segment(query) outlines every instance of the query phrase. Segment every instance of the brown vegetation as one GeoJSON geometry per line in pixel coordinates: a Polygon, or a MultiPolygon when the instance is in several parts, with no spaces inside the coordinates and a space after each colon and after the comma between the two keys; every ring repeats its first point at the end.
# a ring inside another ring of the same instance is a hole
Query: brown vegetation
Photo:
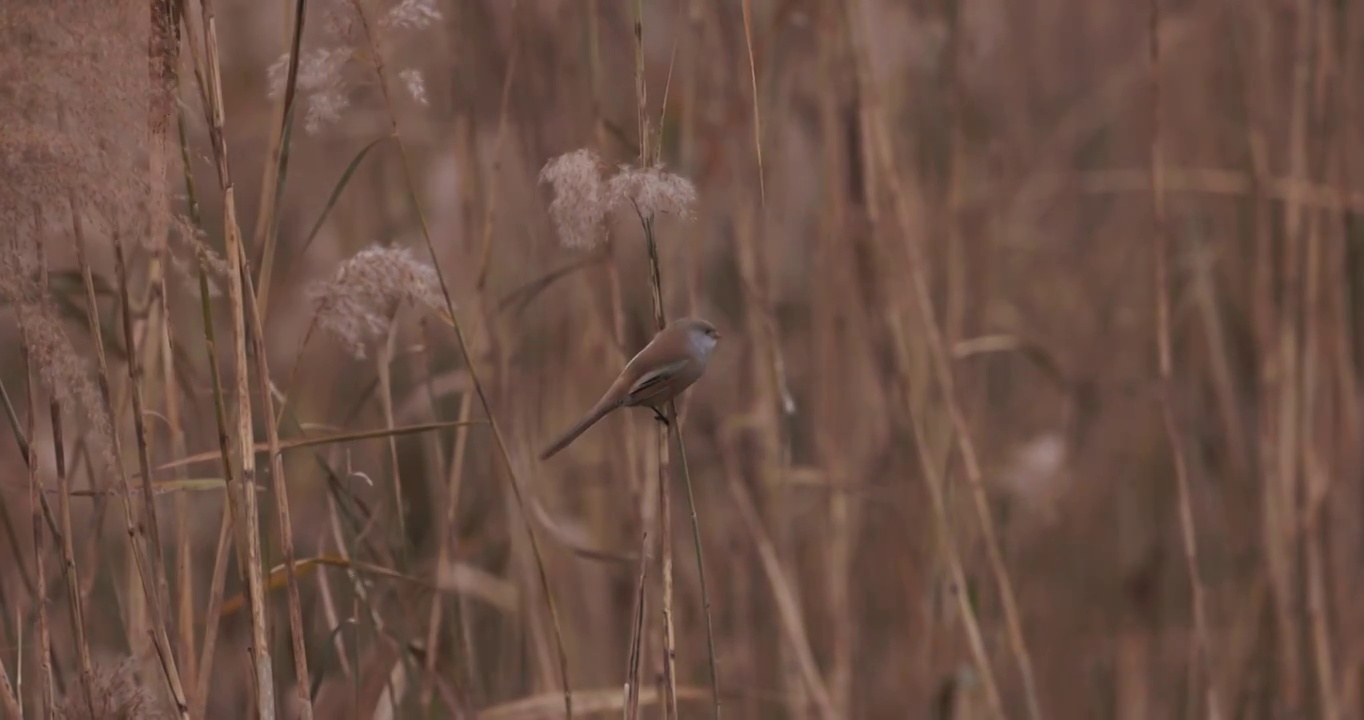
{"type": "Polygon", "coordinates": [[[223,0],[0,1],[0,401],[0,716],[83,718],[393,717],[1064,718],[1347,718],[1364,716],[1361,411],[1364,182],[1353,177],[1364,133],[1354,106],[1364,82],[1364,9],[1354,3],[798,0],[302,0],[278,4],[223,0]],[[587,408],[663,320],[703,315],[724,333],[706,376],[677,402],[670,430],[642,410],[613,413],[548,462],[534,459],[547,438],[587,408]]]}

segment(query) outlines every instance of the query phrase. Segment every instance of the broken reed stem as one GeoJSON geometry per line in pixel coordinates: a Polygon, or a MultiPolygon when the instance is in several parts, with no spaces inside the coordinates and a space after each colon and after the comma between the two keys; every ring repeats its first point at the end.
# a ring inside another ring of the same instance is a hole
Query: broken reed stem
{"type": "Polygon", "coordinates": [[[1182,546],[1186,568],[1190,580],[1194,635],[1189,672],[1191,694],[1197,686],[1196,677],[1205,685],[1206,711],[1210,720],[1220,717],[1215,685],[1212,679],[1203,583],[1198,568],[1198,550],[1187,468],[1172,400],[1174,390],[1170,322],[1167,232],[1161,157],[1160,6],[1159,0],[1149,0],[1149,43],[1152,102],[1152,133],[1150,145],[1155,301],[1161,409],[1165,431],[1174,465],[1177,487],[1182,546]]]}
{"type": "MultiPolygon", "coordinates": [[[[200,0],[205,46],[207,112],[210,136],[223,200],[225,259],[229,265],[228,285],[236,374],[234,395],[237,417],[237,451],[241,474],[235,490],[229,486],[227,494],[234,509],[233,518],[237,530],[239,561],[246,573],[252,625],[251,645],[257,711],[261,720],[272,720],[275,715],[273,664],[270,654],[263,580],[258,502],[255,490],[255,465],[247,345],[248,336],[243,285],[248,270],[235,203],[235,188],[231,176],[224,132],[225,119],[218,40],[213,0],[200,0]]],[[[270,379],[258,378],[264,384],[270,379]]]]}
{"type": "Polygon", "coordinates": [[[110,447],[114,471],[119,481],[118,493],[123,505],[125,524],[131,551],[144,596],[151,601],[153,641],[162,660],[161,666],[178,713],[181,718],[189,718],[187,702],[172,652],[161,606],[157,602],[159,588],[164,586],[164,579],[159,581],[153,574],[153,566],[148,560],[143,526],[132,503],[132,489],[124,463],[123,449],[114,408],[110,374],[104,344],[92,271],[89,263],[83,221],[74,191],[68,191],[68,203],[71,214],[77,261],[85,288],[87,320],[96,355],[100,393],[111,424],[110,447]]]}
{"type": "Polygon", "coordinates": [[[1021,616],[1013,586],[1004,562],[983,482],[982,472],[966,419],[955,396],[953,367],[936,316],[935,305],[924,274],[926,263],[919,235],[914,232],[913,217],[891,143],[888,128],[867,46],[861,34],[863,15],[860,1],[847,5],[848,30],[853,47],[858,80],[869,132],[868,140],[881,176],[885,178],[893,209],[902,234],[912,294],[926,339],[936,380],[948,413],[986,548],[988,561],[1000,594],[1009,644],[1019,666],[1029,719],[1038,720],[1042,717],[1031,657],[1022,631],[1021,616]]]}
{"type": "Polygon", "coordinates": [[[370,51],[370,57],[387,113],[390,133],[399,149],[405,183],[416,213],[425,243],[445,301],[447,314],[476,393],[487,417],[525,530],[528,536],[537,573],[544,594],[554,633],[566,715],[570,720],[573,716],[571,687],[560,619],[537,538],[523,497],[519,479],[500,427],[478,374],[467,339],[458,318],[445,276],[435,249],[428,221],[420,199],[411,158],[400,134],[386,74],[384,61],[369,20],[359,0],[352,0],[370,51]]]}

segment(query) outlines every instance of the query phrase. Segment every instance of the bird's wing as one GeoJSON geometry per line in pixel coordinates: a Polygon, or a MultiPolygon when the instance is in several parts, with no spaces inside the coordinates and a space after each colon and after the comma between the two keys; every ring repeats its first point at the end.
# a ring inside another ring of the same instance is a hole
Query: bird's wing
{"type": "Polygon", "coordinates": [[[688,359],[683,358],[650,371],[639,378],[630,388],[627,394],[629,399],[627,404],[636,405],[646,402],[667,387],[667,382],[686,366],[688,359]]]}

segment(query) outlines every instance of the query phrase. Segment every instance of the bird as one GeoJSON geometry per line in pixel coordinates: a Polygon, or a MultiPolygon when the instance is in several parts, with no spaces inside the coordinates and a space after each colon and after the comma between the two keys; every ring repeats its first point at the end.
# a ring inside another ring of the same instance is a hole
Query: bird
{"type": "Polygon", "coordinates": [[[616,379],[586,415],[562,434],[540,453],[540,459],[545,460],[563,449],[603,417],[617,408],[643,406],[652,409],[656,418],[667,426],[668,420],[662,410],[668,403],[693,384],[703,375],[710,357],[722,335],[712,323],[697,317],[683,317],[670,322],[652,338],[650,342],[629,361],[616,379]]]}

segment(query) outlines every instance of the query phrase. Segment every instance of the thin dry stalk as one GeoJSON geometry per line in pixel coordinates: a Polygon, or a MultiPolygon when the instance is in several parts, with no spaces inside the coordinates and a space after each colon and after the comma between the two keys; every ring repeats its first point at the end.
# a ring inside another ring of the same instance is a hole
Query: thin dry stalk
{"type": "Polygon", "coordinates": [[[647,602],[646,583],[648,566],[651,558],[648,549],[647,529],[641,536],[641,553],[631,626],[631,640],[629,649],[625,687],[624,716],[626,720],[637,720],[638,716],[641,689],[640,670],[645,628],[644,618],[646,613],[647,602]]]}
{"type": "MultiPolygon", "coordinates": [[[[395,426],[392,395],[391,368],[397,329],[396,321],[390,321],[381,352],[376,353],[376,368],[379,385],[379,401],[385,429],[393,429],[395,426]]],[[[406,547],[407,539],[406,510],[403,500],[403,493],[396,439],[392,434],[386,440],[391,467],[393,494],[393,508],[399,540],[398,548],[406,547]]]]}
{"type": "Polygon", "coordinates": [[[1016,596],[1005,565],[987,499],[980,466],[968,425],[955,396],[952,361],[946,349],[924,273],[926,265],[921,239],[913,230],[912,216],[892,147],[884,109],[879,96],[879,88],[860,28],[865,20],[860,1],[848,5],[849,32],[854,48],[861,100],[867,105],[865,112],[870,124],[868,142],[874,149],[874,156],[893,202],[893,209],[901,229],[908,262],[911,288],[921,325],[924,330],[936,380],[949,416],[985,544],[989,563],[1001,597],[1009,643],[1022,677],[1029,718],[1039,720],[1042,716],[1031,657],[1024,638],[1016,596]]]}
{"type": "MultiPolygon", "coordinates": [[[[266,155],[268,160],[263,170],[259,208],[254,236],[254,244],[259,254],[257,264],[260,268],[258,302],[262,321],[268,316],[269,299],[277,238],[277,203],[285,179],[286,163],[286,151],[289,143],[300,56],[300,47],[304,26],[306,0],[295,0],[292,10],[288,14],[288,63],[284,90],[274,108],[266,155]]],[[[312,715],[310,705],[305,705],[305,717],[312,715]]]]}
{"type": "MultiPolygon", "coordinates": [[[[230,492],[225,494],[208,595],[203,642],[198,660],[187,659],[187,666],[196,667],[196,672],[190,676],[194,683],[192,717],[203,717],[207,704],[219,626],[217,619],[223,602],[228,556],[228,542],[232,526],[230,492]]],[[[232,488],[235,474],[231,463],[230,432],[213,319],[207,259],[201,254],[197,259],[197,274],[201,317],[210,376],[218,450],[225,487],[232,488]]],[[[201,226],[198,201],[190,161],[189,142],[186,131],[184,106],[180,104],[177,114],[178,138],[182,163],[184,184],[191,220],[196,228],[201,226]]],[[[190,624],[186,625],[186,636],[192,639],[193,608],[184,609],[185,600],[182,587],[182,611],[190,615],[190,624]]],[[[167,391],[167,401],[171,402],[176,393],[167,391]]],[[[178,457],[184,457],[183,448],[177,448],[178,457]]],[[[167,377],[175,377],[167,364],[167,377]]],[[[203,78],[203,72],[197,72],[196,77],[203,78]]],[[[172,422],[173,433],[177,423],[172,422]]]]}
{"type": "Polygon", "coordinates": [[[522,495],[521,486],[500,428],[476,369],[470,350],[435,249],[430,230],[420,199],[410,155],[400,135],[383,59],[370,22],[360,2],[352,0],[352,4],[359,18],[388,117],[390,133],[398,146],[408,193],[416,211],[423,237],[445,301],[448,318],[456,335],[462,356],[481,404],[487,417],[532,550],[533,557],[554,631],[566,715],[571,720],[573,715],[571,685],[569,678],[567,657],[563,641],[561,623],[536,535],[522,495]]]}
{"type": "MultiPolygon", "coordinates": [[[[256,293],[249,270],[244,268],[242,274],[246,284],[245,292],[250,318],[251,339],[266,432],[273,494],[275,502],[282,558],[285,569],[286,592],[299,712],[301,720],[310,720],[312,716],[309,667],[306,650],[305,633],[295,559],[294,534],[288,496],[288,484],[286,479],[278,426],[271,393],[272,383],[265,349],[265,338],[261,308],[255,301],[256,293]]],[[[244,254],[241,263],[247,263],[244,254]]],[[[397,471],[395,462],[395,484],[397,471]]]]}
{"type": "MultiPolygon", "coordinates": [[[[657,468],[660,521],[659,536],[663,592],[662,603],[662,681],[664,694],[663,718],[677,718],[675,632],[673,618],[673,554],[671,530],[671,499],[668,484],[670,462],[669,425],[661,425],[658,431],[658,463],[657,468]]],[[[636,93],[640,149],[640,167],[650,167],[650,147],[643,45],[643,29],[642,0],[636,0],[634,21],[636,93]]],[[[661,285],[661,275],[656,240],[653,230],[653,218],[641,215],[640,220],[646,239],[650,270],[652,306],[656,332],[663,330],[666,324],[661,285]]],[[[669,402],[669,424],[676,423],[675,403],[669,402]]],[[[639,667],[632,665],[629,671],[637,676],[639,667]]],[[[631,662],[637,662],[640,658],[635,656],[631,662]]]]}
{"type": "MultiPolygon", "coordinates": [[[[125,466],[120,434],[111,416],[110,447],[114,471],[117,475],[119,483],[118,493],[123,505],[125,525],[131,552],[143,595],[152,600],[151,634],[178,714],[183,718],[189,718],[188,708],[180,675],[176,666],[160,605],[155,602],[159,596],[157,589],[164,586],[164,578],[158,580],[152,571],[153,566],[147,558],[146,537],[132,501],[132,489],[125,466]]],[[[96,355],[100,393],[107,413],[115,406],[112,398],[111,379],[98,312],[98,307],[92,271],[88,260],[82,215],[75,197],[73,192],[67,196],[72,219],[77,261],[85,289],[87,320],[96,355]]]]}
{"type": "Polygon", "coordinates": [[[143,371],[139,352],[133,349],[137,347],[133,326],[133,311],[130,296],[125,250],[121,238],[115,235],[113,242],[125,346],[129,350],[126,364],[130,385],[134,417],[134,428],[138,446],[138,460],[142,478],[143,516],[141,520],[151,546],[148,550],[149,567],[157,581],[154,587],[155,596],[150,596],[157,617],[164,618],[161,611],[166,605],[168,593],[164,571],[159,528],[155,508],[150,455],[150,441],[145,422],[146,412],[143,390],[143,371]]]}
{"type": "Polygon", "coordinates": [[[1199,569],[1196,528],[1182,439],[1172,401],[1174,385],[1169,302],[1170,292],[1168,258],[1168,243],[1163,181],[1163,162],[1161,154],[1160,5],[1159,0],[1150,0],[1149,50],[1152,93],[1152,132],[1150,148],[1153,234],[1155,308],[1157,323],[1157,345],[1162,416],[1176,476],[1182,545],[1185,563],[1190,582],[1194,635],[1189,666],[1189,686],[1192,692],[1202,683],[1209,720],[1220,718],[1220,707],[1213,677],[1204,598],[1206,592],[1199,569]]]}
{"type": "MultiPolygon", "coordinates": [[[[674,573],[671,494],[669,490],[670,460],[669,437],[674,428],[679,431],[679,448],[682,448],[675,401],[669,401],[666,420],[658,429],[658,485],[660,516],[660,546],[663,592],[662,602],[664,717],[680,718],[677,707],[676,637],[673,613],[674,573]]],[[[637,110],[640,138],[640,168],[650,167],[650,154],[646,83],[643,50],[642,0],[636,0],[634,30],[635,42],[637,110]]],[[[640,215],[650,267],[651,300],[656,331],[662,331],[666,324],[658,249],[651,216],[640,215]]],[[[706,609],[708,647],[713,693],[712,702],[714,717],[719,718],[718,677],[708,599],[705,595],[703,578],[703,604],[706,609]]],[[[699,523],[690,489],[690,477],[686,478],[699,571],[704,577],[704,567],[699,539],[699,523]]],[[[639,655],[632,654],[629,672],[637,678],[639,655]]]]}
{"type": "MultiPolygon", "coordinates": [[[[437,558],[437,573],[443,573],[450,563],[451,539],[454,529],[464,476],[465,461],[468,445],[469,427],[463,426],[456,430],[453,455],[447,476],[447,496],[445,510],[441,520],[437,558]]],[[[440,597],[435,597],[432,602],[428,623],[425,666],[427,680],[423,692],[422,706],[429,709],[435,674],[443,606],[440,597]]],[[[477,665],[468,620],[468,604],[462,594],[459,600],[461,620],[464,624],[461,634],[465,644],[465,661],[470,672],[477,665]]],[[[458,422],[467,423],[471,414],[473,405],[473,394],[466,391],[461,399],[458,422]]]]}
{"type": "MultiPolygon", "coordinates": [[[[721,712],[718,672],[718,664],[711,610],[711,606],[706,577],[700,526],[682,431],[681,422],[674,424],[678,450],[679,464],[687,499],[697,565],[703,613],[706,625],[708,657],[712,697],[712,715],[715,720],[719,720],[721,712]]],[[[675,405],[669,409],[676,416],[675,405]]]]}
{"type": "MultiPolygon", "coordinates": [[[[1272,513],[1266,528],[1279,531],[1265,550],[1273,580],[1279,621],[1280,693],[1284,714],[1303,712],[1304,688],[1301,641],[1306,632],[1301,611],[1300,558],[1303,529],[1296,509],[1301,485],[1300,472],[1301,444],[1308,440],[1298,435],[1303,400],[1300,375],[1303,246],[1307,230],[1304,204],[1290,196],[1282,211],[1283,256],[1270,261],[1282,280],[1282,300],[1279,309],[1270,357],[1277,355],[1277,375],[1267,378],[1276,395],[1277,416],[1268,419],[1275,425],[1275,477],[1267,485],[1275,488],[1266,510],[1272,513]]],[[[1313,14],[1314,2],[1301,0],[1295,6],[1296,39],[1293,46],[1292,97],[1287,143],[1290,179],[1305,180],[1309,177],[1308,143],[1312,67],[1315,51],[1313,14]]]]}
{"type": "MultiPolygon", "coordinates": [[[[660,516],[660,551],[662,567],[663,672],[661,680],[665,692],[664,717],[676,717],[675,638],[672,609],[673,593],[673,567],[671,525],[671,504],[668,482],[670,462],[669,427],[676,422],[675,403],[669,402],[669,423],[659,427],[657,472],[660,516]]],[[[664,329],[666,321],[662,295],[660,266],[652,216],[639,215],[645,237],[650,267],[650,281],[653,314],[656,332],[664,329]]],[[[641,144],[641,167],[648,167],[646,142],[642,137],[641,144]]],[[[636,42],[642,42],[642,19],[636,14],[636,42]]],[[[638,67],[639,91],[643,92],[643,68],[638,67]]],[[[647,115],[640,122],[641,129],[647,129],[647,115]]],[[[637,59],[642,63],[642,50],[638,50],[637,59]]],[[[632,666],[629,672],[637,674],[639,668],[632,666]]],[[[644,113],[642,94],[639,112],[644,113]]]]}
{"type": "MultiPolygon", "coordinates": [[[[460,491],[463,479],[464,457],[467,449],[468,427],[461,427],[456,431],[453,458],[447,469],[446,505],[438,527],[436,574],[438,579],[449,565],[451,549],[450,537],[456,521],[460,491]]],[[[424,712],[428,712],[433,699],[444,603],[437,594],[432,600],[428,620],[425,646],[427,650],[424,661],[424,679],[421,701],[424,712]]],[[[461,399],[459,421],[467,422],[472,409],[473,394],[464,392],[461,399]]],[[[436,373],[431,360],[431,339],[425,323],[423,323],[427,360],[428,382],[436,373]]],[[[468,633],[462,632],[461,636],[466,644],[465,661],[467,669],[473,666],[475,657],[468,633]]],[[[437,458],[437,467],[445,467],[439,436],[433,435],[434,454],[437,458]]],[[[467,618],[467,604],[461,594],[459,602],[461,619],[467,618]]],[[[431,410],[434,417],[436,412],[435,393],[431,390],[431,410]]]]}
{"type": "Polygon", "coordinates": [[[665,691],[664,718],[675,718],[680,720],[677,709],[676,648],[673,610],[673,594],[674,590],[672,520],[671,493],[668,486],[669,455],[668,451],[670,427],[677,422],[675,402],[670,402],[667,412],[668,424],[661,424],[658,430],[660,451],[658,469],[660,512],[660,536],[663,589],[663,660],[665,691]]]}
{"type": "Polygon", "coordinates": [[[742,9],[744,36],[750,74],[750,81],[752,92],[751,98],[753,111],[754,147],[756,156],[757,174],[761,207],[766,211],[766,200],[762,150],[762,129],[760,107],[760,95],[756,72],[756,66],[753,48],[752,35],[751,0],[743,0],[742,9]]]}
{"type": "MultiPolygon", "coordinates": [[[[46,715],[53,713],[56,707],[56,694],[53,675],[51,639],[47,602],[46,554],[42,507],[43,490],[38,475],[38,460],[36,452],[30,447],[26,455],[32,524],[36,590],[32,599],[36,608],[38,639],[38,655],[40,670],[41,707],[46,715]]],[[[33,366],[30,350],[30,333],[26,323],[20,322],[22,357],[24,361],[27,399],[26,408],[26,433],[29,438],[35,437],[37,418],[37,389],[40,383],[33,379],[38,370],[33,366]]]]}
{"type": "MultiPolygon", "coordinates": [[[[814,265],[825,270],[818,274],[821,298],[812,303],[813,332],[818,354],[818,405],[814,411],[817,417],[832,417],[843,394],[841,379],[843,354],[848,351],[837,334],[844,280],[836,264],[840,262],[840,245],[848,218],[847,198],[842,189],[831,183],[826,187],[821,212],[820,238],[814,265]]],[[[830,529],[828,599],[833,642],[829,682],[833,704],[844,718],[852,714],[856,616],[852,606],[852,590],[855,580],[852,564],[855,550],[857,508],[845,492],[833,492],[828,501],[828,518],[830,529]]],[[[817,39],[820,136],[824,152],[823,171],[828,177],[843,177],[846,171],[840,149],[842,131],[836,105],[840,90],[835,78],[835,61],[839,56],[839,11],[829,3],[820,3],[821,26],[817,39]]],[[[819,432],[816,444],[829,477],[848,477],[837,439],[827,432],[819,432]]]]}
{"type": "Polygon", "coordinates": [[[199,673],[196,677],[192,717],[205,717],[213,676],[213,668],[220,625],[219,620],[224,599],[227,566],[229,558],[229,543],[233,527],[230,500],[224,498],[220,521],[219,535],[216,542],[213,568],[203,617],[205,626],[199,661],[199,673]]]}
{"type": "MultiPolygon", "coordinates": [[[[185,676],[192,680],[197,677],[197,666],[195,632],[194,554],[190,541],[190,527],[194,519],[190,518],[189,496],[186,492],[175,493],[174,503],[175,527],[175,561],[177,585],[175,593],[177,638],[179,642],[179,655],[185,667],[185,676]]],[[[159,310],[162,327],[160,347],[162,380],[163,410],[170,435],[171,451],[175,457],[183,457],[188,454],[183,422],[180,413],[181,392],[175,370],[176,366],[171,341],[170,317],[164,272],[159,277],[159,310]]],[[[185,480],[185,471],[177,468],[174,475],[177,480],[185,480]]]]}
{"type": "MultiPolygon", "coordinates": [[[[482,227],[483,231],[478,272],[475,289],[481,293],[485,288],[490,265],[493,231],[496,218],[497,183],[496,179],[501,166],[503,146],[507,132],[508,107],[510,99],[510,93],[521,48],[520,34],[513,36],[506,70],[504,75],[499,104],[499,117],[494,142],[491,167],[487,175],[490,180],[487,184],[487,190],[482,227]]],[[[516,17],[519,0],[513,0],[509,13],[512,18],[516,17]]]]}
{"type": "Polygon", "coordinates": [[[635,0],[633,30],[635,69],[635,84],[640,166],[648,167],[650,145],[647,104],[647,86],[645,72],[643,41],[643,0],[635,0]]]}
{"type": "MultiPolygon", "coordinates": [[[[200,0],[201,18],[205,49],[207,114],[218,178],[223,197],[225,256],[231,267],[228,277],[228,296],[232,309],[232,333],[236,374],[234,395],[237,426],[237,450],[241,478],[228,493],[237,531],[239,560],[246,573],[250,601],[252,630],[251,653],[253,662],[256,706],[261,720],[269,720],[275,717],[273,665],[268,644],[267,622],[262,570],[258,501],[255,489],[255,464],[247,349],[248,334],[245,316],[244,277],[249,271],[236,210],[235,197],[224,133],[225,118],[217,28],[213,0],[200,0]]],[[[258,380],[269,383],[266,377],[258,380]]]]}
{"type": "MultiPolygon", "coordinates": [[[[93,714],[94,702],[92,692],[94,685],[93,668],[87,634],[80,579],[75,560],[73,526],[71,516],[71,491],[66,458],[60,402],[54,395],[50,400],[49,410],[52,433],[54,464],[58,485],[58,515],[60,522],[60,539],[63,576],[66,580],[71,621],[74,632],[83,694],[93,714]]],[[[37,240],[38,265],[40,270],[40,291],[43,298],[48,296],[50,285],[49,272],[43,240],[40,236],[37,240]]]]}
{"type": "MultiPolygon", "coordinates": [[[[1007,717],[998,689],[998,683],[986,649],[978,618],[967,590],[967,579],[951,524],[942,474],[931,456],[930,445],[923,426],[922,415],[927,408],[911,397],[908,401],[911,408],[911,426],[914,434],[921,471],[930,494],[935,521],[934,526],[944,558],[951,576],[951,594],[957,603],[975,664],[985,687],[987,699],[995,716],[1002,719],[1007,717]],[[913,410],[917,407],[923,408],[918,413],[913,410]]],[[[900,351],[899,358],[909,358],[908,340],[902,322],[891,322],[891,332],[900,351]]],[[[901,371],[907,377],[911,377],[912,368],[902,366],[901,371]]]]}
{"type": "Polygon", "coordinates": [[[1326,596],[1323,538],[1325,530],[1321,512],[1331,489],[1321,448],[1329,432],[1317,425],[1321,399],[1318,387],[1321,362],[1322,293],[1321,280],[1322,251],[1321,217],[1312,217],[1312,228],[1308,231],[1304,297],[1305,337],[1301,380],[1303,401],[1301,417],[1302,453],[1301,464],[1305,488],[1301,522],[1306,562],[1306,621],[1310,630],[1317,683],[1319,716],[1326,720],[1337,720],[1341,717],[1339,703],[1336,697],[1336,668],[1332,657],[1330,619],[1326,596]]]}
{"type": "MultiPolygon", "coordinates": [[[[1330,355],[1330,340],[1322,333],[1327,321],[1326,300],[1322,279],[1324,258],[1323,239],[1324,212],[1316,211],[1309,214],[1309,227],[1305,229],[1306,241],[1302,314],[1304,327],[1301,381],[1303,406],[1300,417],[1302,444],[1300,448],[1303,495],[1301,524],[1303,535],[1305,567],[1306,623],[1309,629],[1317,684],[1317,713],[1325,720],[1337,720],[1341,717],[1340,703],[1336,695],[1337,672],[1331,645],[1331,620],[1327,603],[1323,541],[1326,529],[1321,512],[1332,490],[1325,457],[1333,433],[1321,421],[1327,411],[1323,380],[1330,380],[1330,372],[1324,372],[1324,356],[1330,355]]],[[[1319,118],[1327,93],[1322,77],[1331,55],[1329,41],[1322,39],[1320,47],[1315,96],[1318,106],[1314,134],[1328,148],[1332,139],[1319,118]]],[[[1330,22],[1331,10],[1324,8],[1318,23],[1330,22]]]]}
{"type": "MultiPolygon", "coordinates": [[[[181,457],[187,451],[179,411],[180,392],[174,375],[175,365],[172,348],[167,286],[165,279],[169,252],[167,246],[170,218],[170,197],[166,186],[171,146],[171,119],[175,111],[175,86],[178,79],[179,49],[179,8],[173,0],[150,0],[150,29],[147,50],[150,91],[148,106],[149,143],[148,173],[150,240],[155,252],[150,265],[147,291],[155,297],[142,299],[150,304],[148,322],[149,332],[159,333],[160,342],[148,344],[148,353],[159,353],[165,416],[169,429],[172,452],[181,457]]],[[[192,550],[189,540],[188,498],[185,493],[177,493],[174,500],[176,588],[175,626],[178,651],[187,679],[195,678],[192,550]]]]}

